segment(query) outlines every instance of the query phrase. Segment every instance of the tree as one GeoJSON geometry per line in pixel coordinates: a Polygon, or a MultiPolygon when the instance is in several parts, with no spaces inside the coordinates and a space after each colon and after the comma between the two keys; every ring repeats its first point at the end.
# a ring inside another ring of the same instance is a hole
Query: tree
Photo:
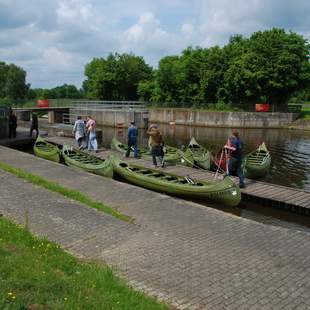
{"type": "Polygon", "coordinates": [[[110,100],[138,100],[138,95],[137,91],[139,82],[151,80],[152,74],[152,68],[146,64],[143,58],[130,54],[119,54],[111,54],[106,58],[94,58],[85,68],[85,74],[87,78],[83,83],[83,89],[85,92],[87,97],[91,99],[110,100]]]}
{"type": "Polygon", "coordinates": [[[238,101],[242,103],[259,100],[263,97],[267,98],[274,110],[285,110],[289,97],[296,91],[305,87],[310,82],[310,66],[308,58],[309,52],[309,45],[303,37],[293,32],[286,33],[283,29],[274,28],[270,30],[261,32],[254,33],[250,38],[245,41],[236,42],[232,51],[236,49],[240,53],[234,53],[234,57],[231,57],[230,65],[225,74],[224,85],[228,89],[229,99],[233,102],[238,101]]]}
{"type": "Polygon", "coordinates": [[[28,91],[30,85],[26,84],[26,71],[19,67],[13,64],[8,65],[4,62],[0,62],[0,98],[6,98],[11,101],[17,101],[25,99],[27,95],[28,91]]]}
{"type": "Polygon", "coordinates": [[[58,99],[64,98],[73,99],[77,99],[81,97],[81,93],[80,92],[76,87],[75,85],[62,84],[64,85],[60,86],[51,89],[50,91],[53,98],[58,99]]]}
{"type": "Polygon", "coordinates": [[[6,96],[6,92],[5,85],[6,87],[7,73],[9,68],[8,67],[5,62],[0,62],[0,98],[5,98],[6,96]]]}

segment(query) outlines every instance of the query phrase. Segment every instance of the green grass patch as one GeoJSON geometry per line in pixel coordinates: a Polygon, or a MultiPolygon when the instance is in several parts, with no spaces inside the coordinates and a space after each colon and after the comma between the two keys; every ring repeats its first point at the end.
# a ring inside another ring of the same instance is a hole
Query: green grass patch
{"type": "Polygon", "coordinates": [[[310,119],[310,106],[307,106],[303,105],[301,113],[301,117],[304,119],[308,119],[306,120],[310,119]]]}
{"type": "Polygon", "coordinates": [[[122,280],[116,277],[110,267],[93,263],[80,262],[71,255],[61,250],[57,244],[35,237],[18,225],[12,223],[4,218],[0,218],[0,254],[1,258],[0,271],[0,309],[23,310],[81,309],[85,310],[90,309],[150,309],[169,309],[166,305],[160,303],[140,292],[133,290],[122,280]]]}
{"type": "Polygon", "coordinates": [[[94,208],[103,212],[111,215],[121,220],[129,222],[133,222],[133,219],[123,214],[111,207],[107,206],[100,202],[94,200],[87,196],[88,195],[83,194],[76,190],[64,187],[54,182],[52,182],[40,176],[34,175],[23,170],[18,168],[13,167],[5,163],[0,162],[0,168],[8,172],[13,174],[18,177],[26,180],[32,183],[45,188],[49,190],[60,194],[64,196],[74,200],[82,203],[92,208],[94,208]]]}

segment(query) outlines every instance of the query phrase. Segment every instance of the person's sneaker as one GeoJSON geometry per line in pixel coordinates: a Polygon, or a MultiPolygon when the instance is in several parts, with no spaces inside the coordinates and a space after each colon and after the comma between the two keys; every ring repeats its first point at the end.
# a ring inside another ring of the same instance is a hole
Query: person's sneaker
{"type": "Polygon", "coordinates": [[[152,165],[153,168],[157,168],[159,166],[155,165],[152,165]]]}
{"type": "Polygon", "coordinates": [[[239,188],[245,188],[245,184],[239,184],[239,188]]]}
{"type": "Polygon", "coordinates": [[[164,161],[161,166],[162,168],[166,168],[166,163],[164,161]]]}

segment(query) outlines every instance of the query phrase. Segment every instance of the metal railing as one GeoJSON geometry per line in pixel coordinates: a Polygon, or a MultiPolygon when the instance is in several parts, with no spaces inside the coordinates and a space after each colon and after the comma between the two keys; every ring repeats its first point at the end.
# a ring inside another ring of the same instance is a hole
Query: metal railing
{"type": "Polygon", "coordinates": [[[77,119],[77,116],[81,116],[83,120],[87,120],[86,119],[88,115],[89,114],[80,114],[82,113],[77,114],[71,113],[64,113],[62,114],[63,120],[63,124],[69,124],[73,125],[77,119]]]}
{"type": "Polygon", "coordinates": [[[74,101],[70,106],[70,108],[74,108],[82,110],[119,110],[136,111],[147,110],[146,106],[145,106],[144,102],[136,101],[94,101],[81,100],[77,101],[74,101]]]}

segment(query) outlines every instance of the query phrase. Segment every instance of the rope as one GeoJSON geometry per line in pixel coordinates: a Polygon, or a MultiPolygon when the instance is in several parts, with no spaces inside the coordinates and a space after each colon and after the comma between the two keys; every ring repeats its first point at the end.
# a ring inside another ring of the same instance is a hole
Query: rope
{"type": "Polygon", "coordinates": [[[191,165],[196,168],[201,169],[199,166],[195,165],[195,163],[190,161],[191,160],[189,160],[183,155],[184,153],[183,152],[181,153],[180,151],[179,155],[180,153],[181,159],[182,159],[189,163],[191,165]]]}
{"type": "Polygon", "coordinates": [[[228,152],[226,148],[223,148],[221,154],[219,162],[217,162],[214,160],[212,161],[216,164],[217,168],[214,178],[216,179],[217,177],[219,172],[226,173],[228,174],[228,152]],[[221,163],[223,159],[223,155],[225,154],[226,164],[226,171],[224,171],[221,167],[221,163]]]}
{"type": "MultiPolygon", "coordinates": [[[[218,167],[214,177],[215,180],[217,178],[218,174],[219,171],[223,173],[227,172],[228,174],[228,163],[227,158],[228,160],[228,154],[226,149],[222,149],[222,154],[224,151],[225,150],[226,162],[226,171],[223,170],[220,166],[220,164],[217,164],[213,158],[212,160],[215,164],[218,167]]],[[[202,168],[194,164],[194,162],[192,162],[185,157],[180,154],[182,159],[187,162],[191,164],[192,166],[196,168],[200,169],[202,168]]],[[[222,158],[222,156],[220,161],[221,163],[222,158]]]]}

